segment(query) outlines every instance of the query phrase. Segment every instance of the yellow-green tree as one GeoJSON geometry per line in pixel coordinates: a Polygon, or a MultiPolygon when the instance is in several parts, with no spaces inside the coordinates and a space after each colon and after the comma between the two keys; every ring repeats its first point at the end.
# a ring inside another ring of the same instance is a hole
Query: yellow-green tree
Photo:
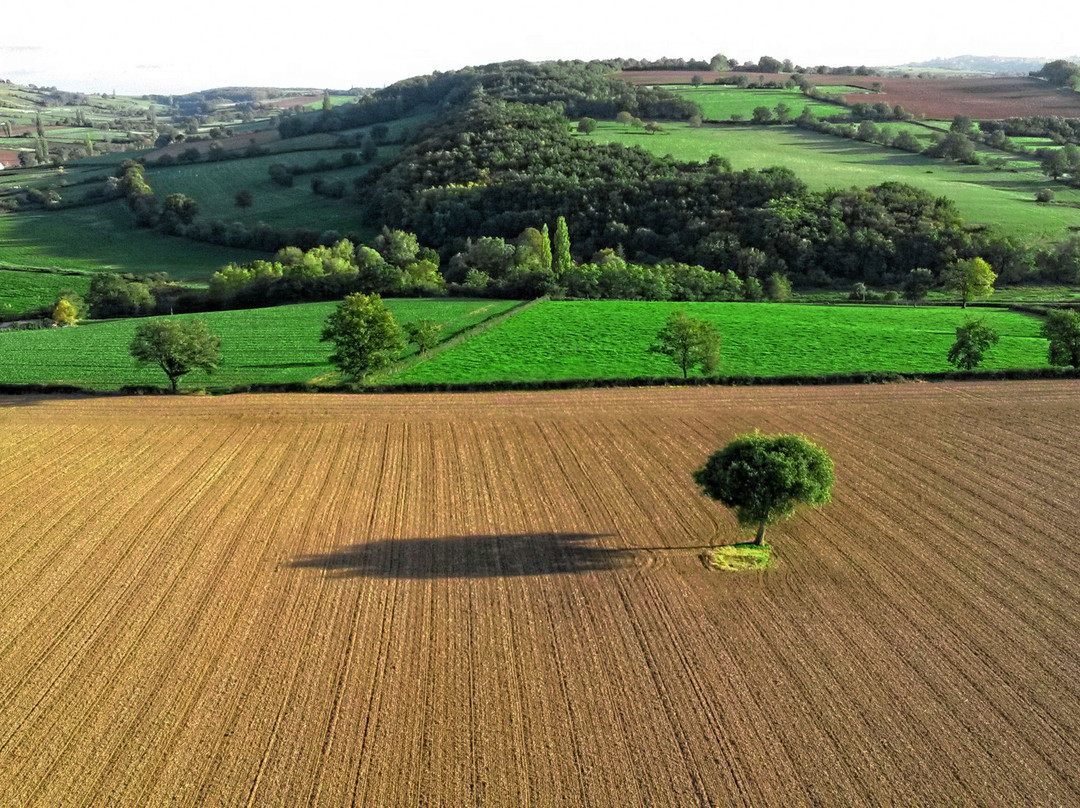
{"type": "Polygon", "coordinates": [[[991,295],[994,291],[994,284],[997,278],[991,267],[984,259],[976,257],[971,259],[959,260],[943,271],[941,277],[944,290],[956,292],[964,309],[970,300],[991,295]]]}
{"type": "Polygon", "coordinates": [[[78,318],[78,314],[74,305],[69,301],[65,299],[60,299],[54,309],[52,315],[53,322],[62,326],[75,325],[78,318]]]}

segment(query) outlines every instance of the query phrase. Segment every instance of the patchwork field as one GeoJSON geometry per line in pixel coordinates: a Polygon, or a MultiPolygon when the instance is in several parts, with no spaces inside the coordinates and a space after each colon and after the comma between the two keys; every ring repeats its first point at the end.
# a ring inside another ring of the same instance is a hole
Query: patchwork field
{"type": "MultiPolygon", "coordinates": [[[[705,126],[698,129],[682,123],[664,123],[664,132],[650,135],[638,129],[604,121],[590,137],[597,141],[639,146],[655,154],[670,154],[678,159],[705,161],[712,153],[728,158],[735,169],[787,167],[813,189],[867,187],[889,181],[903,182],[953,200],[967,222],[996,225],[1002,232],[1022,238],[1048,242],[1064,240],[1080,229],[1080,192],[1052,183],[1040,173],[1031,158],[997,153],[1010,167],[999,171],[983,166],[968,166],[788,126],[705,126]],[[1057,203],[1049,205],[1036,204],[1034,197],[1036,190],[1053,186],[1057,203]]],[[[898,134],[902,125],[885,125],[898,134]]]]}
{"type": "Polygon", "coordinates": [[[407,805],[1060,805],[1080,803],[1080,649],[1080,546],[1080,450],[1070,438],[1080,417],[1080,384],[1043,382],[838,388],[579,391],[559,394],[0,400],[0,805],[407,805]],[[689,473],[734,434],[754,428],[804,432],[827,447],[837,463],[834,503],[770,532],[779,564],[768,573],[737,576],[707,571],[698,560],[701,545],[738,538],[731,516],[695,492],[689,473]]]}
{"type": "MultiPolygon", "coordinates": [[[[959,113],[977,119],[1001,119],[1009,117],[1040,116],[1080,117],[1080,94],[1052,87],[1039,79],[1027,77],[941,78],[928,79],[866,76],[808,74],[808,80],[817,85],[840,85],[852,87],[851,93],[837,93],[850,102],[899,104],[910,112],[918,112],[929,118],[949,120],[959,113]],[[880,91],[865,95],[878,84],[880,91]]],[[[696,71],[658,70],[654,71],[623,71],[617,77],[635,84],[690,84],[696,71]]],[[[790,74],[731,73],[727,72],[717,74],[706,72],[701,74],[707,83],[717,76],[745,75],[753,82],[763,75],[766,80],[785,82],[790,74]]]]}

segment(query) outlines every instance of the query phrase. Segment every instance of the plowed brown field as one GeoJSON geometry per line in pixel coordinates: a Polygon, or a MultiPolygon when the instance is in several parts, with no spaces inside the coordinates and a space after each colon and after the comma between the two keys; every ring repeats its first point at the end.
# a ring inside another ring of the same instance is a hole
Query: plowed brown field
{"type": "MultiPolygon", "coordinates": [[[[1032,116],[1080,117],[1080,94],[1065,89],[1053,87],[1043,80],[1027,77],[942,78],[936,79],[895,78],[831,75],[810,75],[813,84],[852,86],[870,90],[881,84],[881,91],[870,95],[860,93],[846,94],[841,97],[848,103],[885,103],[891,106],[900,105],[910,112],[918,112],[930,118],[948,120],[959,114],[982,120],[1032,116]]],[[[626,71],[618,74],[619,78],[635,84],[690,84],[695,71],[626,71]]],[[[790,74],[767,74],[745,73],[750,81],[756,81],[761,74],[768,80],[783,83],[790,78],[790,74]]],[[[702,74],[708,83],[716,74],[702,74]]],[[[740,75],[727,72],[718,75],[740,75]]]]}
{"type": "Polygon", "coordinates": [[[0,400],[0,805],[651,806],[726,805],[1060,805],[1080,803],[1080,421],[1080,382],[816,388],[665,389],[476,395],[0,400]],[[779,565],[767,574],[729,575],[704,570],[695,549],[713,537],[736,538],[732,516],[695,493],[689,472],[735,433],[753,428],[805,432],[830,450],[838,468],[834,503],[773,530],[779,565]]]}

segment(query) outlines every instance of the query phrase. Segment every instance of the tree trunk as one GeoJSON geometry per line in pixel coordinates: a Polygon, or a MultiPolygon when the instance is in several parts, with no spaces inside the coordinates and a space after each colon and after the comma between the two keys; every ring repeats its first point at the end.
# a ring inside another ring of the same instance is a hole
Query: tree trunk
{"type": "Polygon", "coordinates": [[[764,542],[764,537],[766,528],[766,524],[763,520],[759,525],[754,543],[755,545],[759,546],[763,546],[764,542]]]}
{"type": "Polygon", "coordinates": [[[175,395],[178,391],[178,377],[171,377],[170,375],[171,391],[175,395]]]}

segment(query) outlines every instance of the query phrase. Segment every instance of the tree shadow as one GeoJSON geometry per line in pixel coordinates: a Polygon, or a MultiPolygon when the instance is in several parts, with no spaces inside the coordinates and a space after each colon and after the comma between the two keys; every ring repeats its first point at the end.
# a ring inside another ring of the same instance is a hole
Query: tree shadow
{"type": "Polygon", "coordinates": [[[633,557],[631,550],[599,547],[595,541],[609,534],[571,533],[523,533],[519,534],[468,535],[433,538],[383,539],[341,547],[327,553],[296,557],[289,562],[291,568],[322,570],[328,577],[339,578],[367,577],[372,578],[433,579],[505,577],[573,574],[610,570],[631,564],[633,557]]]}

